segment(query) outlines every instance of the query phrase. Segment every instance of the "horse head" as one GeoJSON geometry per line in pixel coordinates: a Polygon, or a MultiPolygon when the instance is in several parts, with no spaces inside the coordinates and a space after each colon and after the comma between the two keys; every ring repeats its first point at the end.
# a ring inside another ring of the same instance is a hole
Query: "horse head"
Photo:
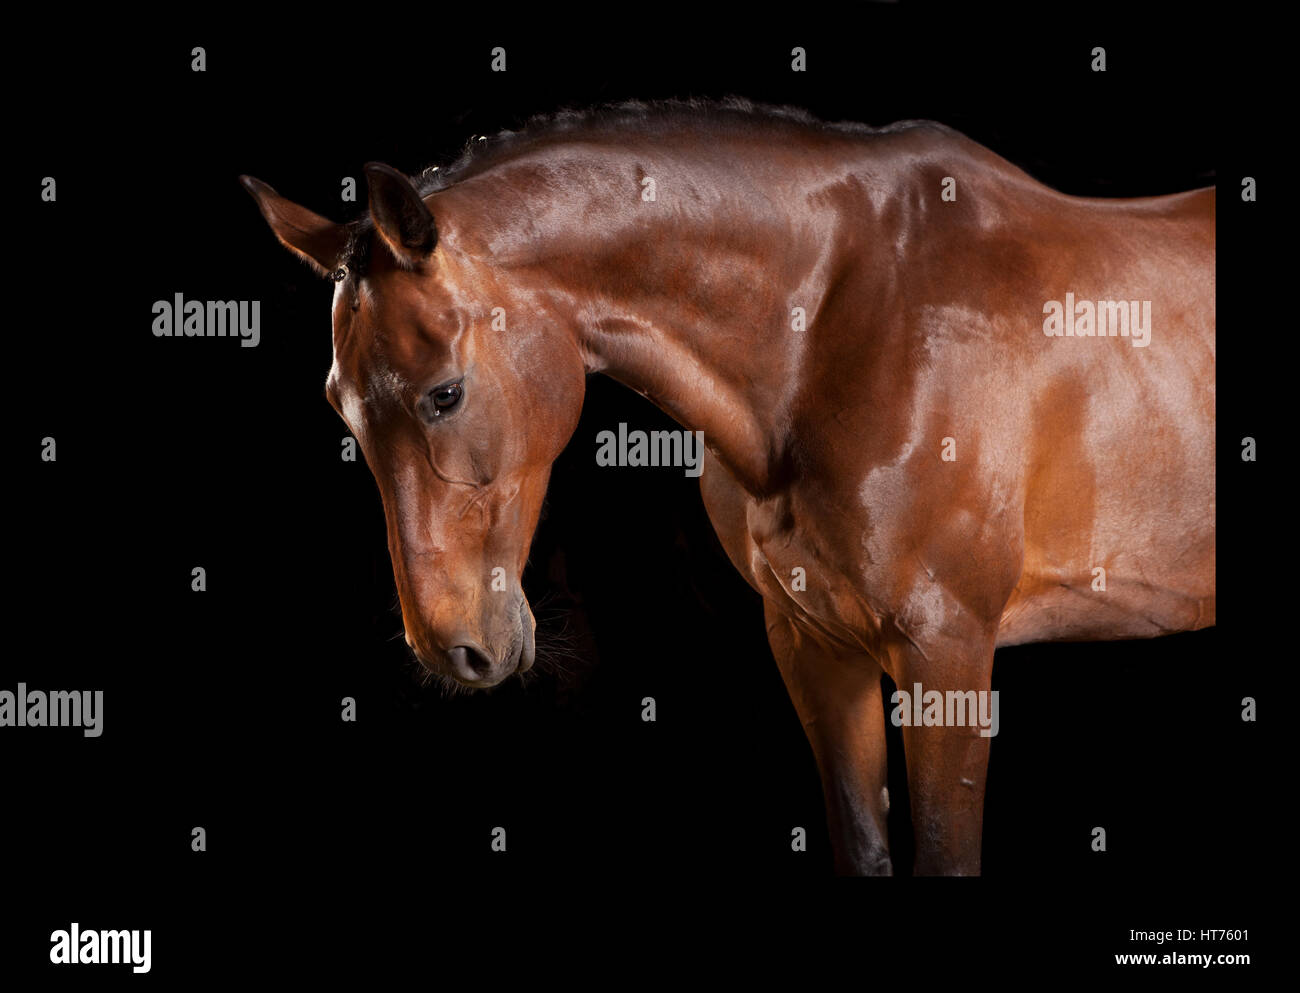
{"type": "Polygon", "coordinates": [[[322,275],[333,279],[333,357],[325,395],[357,440],[381,492],[390,552],[408,645],[427,668],[468,687],[488,688],[533,664],[535,622],[520,581],[542,505],[551,465],[577,426],[585,387],[584,359],[570,336],[554,334],[555,321],[532,288],[504,277],[491,258],[490,240],[473,233],[473,218],[442,194],[422,198],[408,178],[385,164],[368,164],[369,213],[355,223],[337,224],[285,199],[256,178],[240,177],[278,239],[322,275]]]}

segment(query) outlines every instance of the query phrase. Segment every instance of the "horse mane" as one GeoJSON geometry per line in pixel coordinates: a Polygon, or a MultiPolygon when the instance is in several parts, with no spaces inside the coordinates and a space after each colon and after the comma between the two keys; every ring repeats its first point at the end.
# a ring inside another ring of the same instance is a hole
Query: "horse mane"
{"type": "MultiPolygon", "coordinates": [[[[493,136],[475,136],[469,139],[456,159],[446,165],[431,165],[410,178],[421,199],[490,168],[531,142],[562,135],[621,127],[644,133],[661,126],[708,123],[751,130],[774,125],[860,136],[887,135],[923,126],[950,133],[946,126],[929,120],[905,120],[878,127],[851,121],[825,122],[802,108],[759,103],[736,95],[717,100],[696,98],[647,101],[631,100],[578,109],[570,108],[532,116],[516,129],[503,129],[493,136]]],[[[348,224],[348,242],[340,262],[357,276],[364,274],[368,262],[373,223],[367,210],[348,224]]]]}

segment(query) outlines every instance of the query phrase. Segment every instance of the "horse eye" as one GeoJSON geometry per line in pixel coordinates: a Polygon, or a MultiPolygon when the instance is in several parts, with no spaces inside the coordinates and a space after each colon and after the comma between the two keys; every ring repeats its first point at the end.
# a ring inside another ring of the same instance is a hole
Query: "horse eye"
{"type": "Polygon", "coordinates": [[[463,387],[459,382],[435,389],[431,394],[434,414],[436,416],[455,407],[460,401],[463,395],[463,387]]]}

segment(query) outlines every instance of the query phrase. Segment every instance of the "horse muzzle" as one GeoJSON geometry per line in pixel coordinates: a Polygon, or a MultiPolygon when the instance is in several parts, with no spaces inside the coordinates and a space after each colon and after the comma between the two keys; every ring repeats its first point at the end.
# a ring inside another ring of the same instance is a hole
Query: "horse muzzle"
{"type": "Polygon", "coordinates": [[[485,639],[479,639],[463,631],[439,640],[451,646],[445,649],[437,648],[428,640],[412,637],[408,630],[406,642],[426,667],[470,688],[485,689],[497,685],[516,672],[525,672],[531,668],[535,659],[535,621],[525,598],[521,596],[513,618],[513,629],[508,636],[496,640],[502,647],[495,651],[488,647],[485,639]]]}

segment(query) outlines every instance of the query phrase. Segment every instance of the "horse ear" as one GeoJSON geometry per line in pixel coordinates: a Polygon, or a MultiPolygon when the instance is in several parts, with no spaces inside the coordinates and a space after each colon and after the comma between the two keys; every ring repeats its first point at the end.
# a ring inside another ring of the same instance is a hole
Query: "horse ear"
{"type": "Polygon", "coordinates": [[[305,260],[321,275],[329,275],[336,270],[347,241],[346,228],[282,197],[270,186],[251,176],[240,175],[240,182],[256,201],[263,216],[281,243],[305,260]]]}
{"type": "Polygon", "coordinates": [[[364,166],[369,186],[369,209],[376,228],[401,265],[411,268],[434,251],[437,237],[434,219],[417,192],[406,176],[383,163],[371,162],[364,166]]]}

